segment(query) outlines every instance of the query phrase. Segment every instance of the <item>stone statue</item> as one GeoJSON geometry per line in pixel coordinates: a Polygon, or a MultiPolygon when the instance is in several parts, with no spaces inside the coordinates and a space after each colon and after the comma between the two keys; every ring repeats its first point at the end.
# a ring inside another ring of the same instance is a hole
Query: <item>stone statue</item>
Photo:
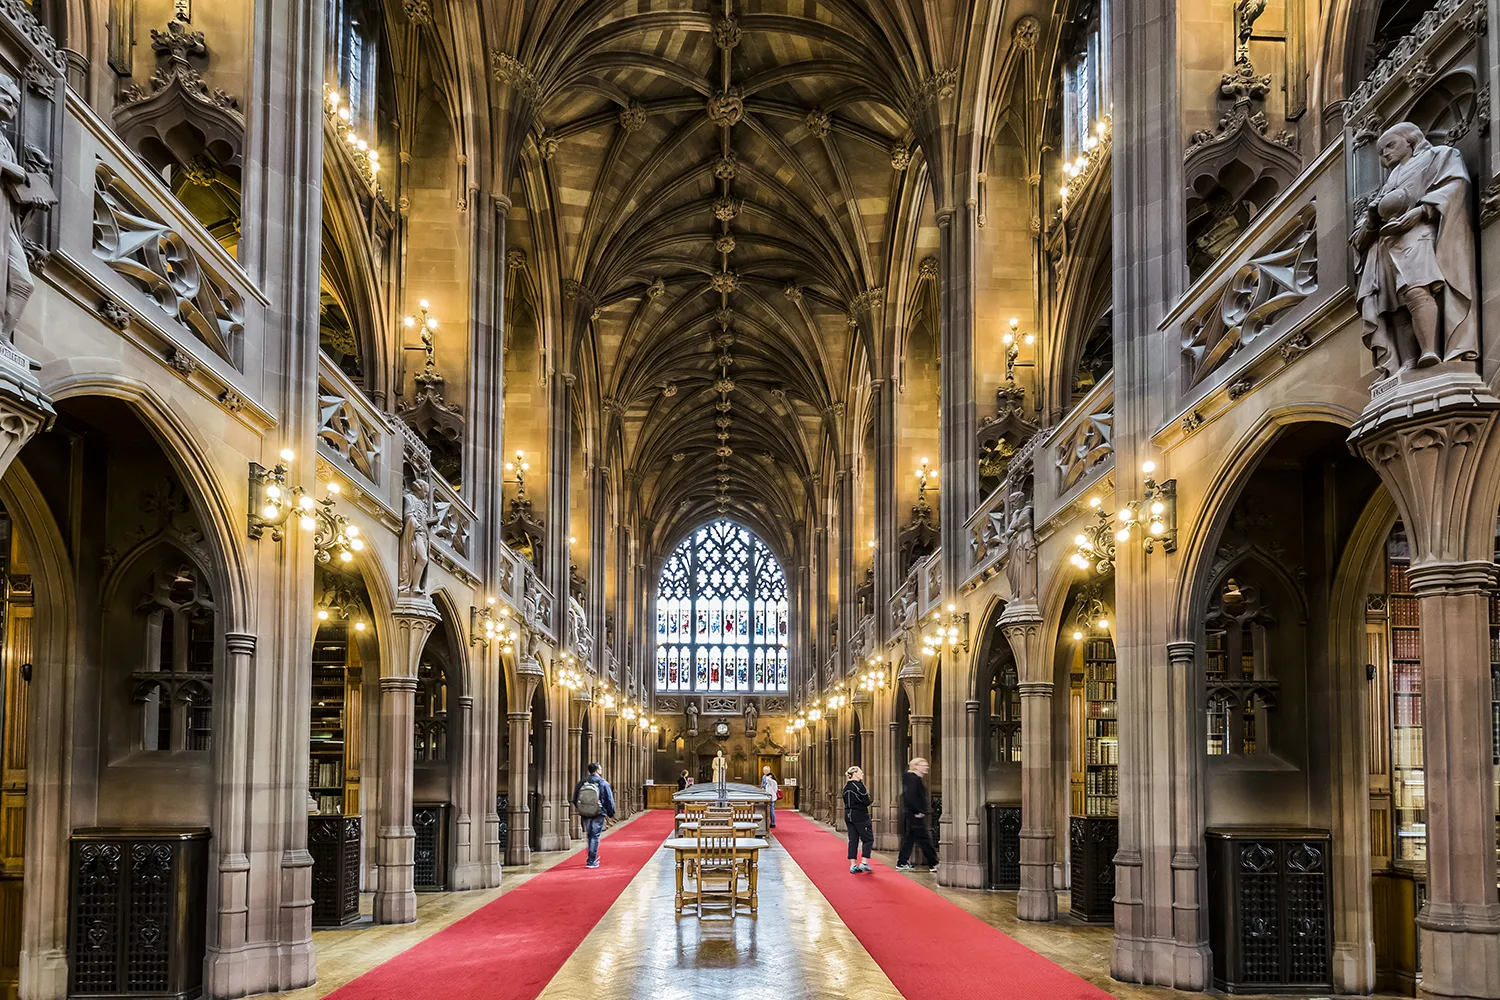
{"type": "Polygon", "coordinates": [[[915,669],[920,659],[920,637],[917,619],[917,603],[912,586],[905,586],[900,593],[901,610],[899,626],[903,642],[903,656],[902,669],[909,667],[915,669]]]}
{"type": "Polygon", "coordinates": [[[1037,544],[1035,536],[1033,508],[1021,491],[1011,493],[1010,501],[1013,511],[1007,527],[1009,546],[1005,569],[1012,593],[1012,601],[1017,605],[1035,605],[1037,601],[1037,544]]]}
{"type": "Polygon", "coordinates": [[[428,576],[431,533],[435,520],[428,499],[431,487],[424,479],[416,478],[404,493],[398,568],[398,595],[406,597],[426,597],[428,592],[428,576]]]}
{"type": "Polygon", "coordinates": [[[1385,377],[1446,361],[1473,362],[1478,358],[1478,327],[1473,305],[1475,285],[1475,239],[1471,220],[1470,179],[1458,149],[1432,145],[1417,126],[1405,121],[1382,133],[1377,145],[1381,163],[1392,171],[1367,209],[1350,240],[1358,256],[1357,297],[1365,328],[1363,340],[1373,353],[1375,365],[1385,377]]]}
{"type": "MultiPolygon", "coordinates": [[[[4,232],[6,241],[3,292],[0,298],[0,334],[8,340],[13,338],[17,323],[33,292],[34,286],[21,234],[21,225],[29,211],[37,207],[54,205],[57,198],[44,174],[27,169],[9,140],[0,132],[0,181],[5,197],[0,198],[0,231],[4,232]]],[[[0,124],[14,122],[19,111],[22,97],[21,86],[12,75],[0,73],[0,124]]]]}
{"type": "Polygon", "coordinates": [[[539,582],[534,572],[525,569],[523,589],[522,610],[525,621],[528,625],[536,624],[540,611],[540,601],[539,582]]]}
{"type": "Polygon", "coordinates": [[[745,725],[745,735],[752,738],[756,735],[759,716],[759,709],[754,699],[747,699],[747,703],[744,711],[745,725]]]}
{"type": "Polygon", "coordinates": [[[699,710],[695,701],[688,700],[685,711],[687,719],[687,725],[688,735],[693,736],[698,736],[698,720],[699,710]]]}
{"type": "Polygon", "coordinates": [[[721,748],[716,754],[711,763],[713,781],[716,787],[718,796],[718,804],[723,805],[727,803],[728,762],[721,748]]]}

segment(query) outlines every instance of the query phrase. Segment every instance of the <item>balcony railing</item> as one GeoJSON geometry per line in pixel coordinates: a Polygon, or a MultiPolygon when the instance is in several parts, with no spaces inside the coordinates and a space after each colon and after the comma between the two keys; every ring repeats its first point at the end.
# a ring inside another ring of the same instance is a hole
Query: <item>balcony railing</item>
{"type": "Polygon", "coordinates": [[[1256,385],[1286,368],[1315,346],[1305,327],[1329,305],[1331,299],[1349,286],[1347,202],[1344,143],[1332,143],[1285,191],[1252,220],[1243,233],[1187,291],[1159,326],[1169,342],[1180,350],[1182,407],[1174,422],[1188,414],[1188,428],[1206,415],[1204,407],[1237,400],[1256,385]]]}
{"type": "Polygon", "coordinates": [[[1114,398],[1112,374],[1102,379],[1073,408],[1057,426],[1038,438],[1032,458],[1036,522],[1042,524],[1112,471],[1114,466],[1113,435],[1114,398]]]}
{"type": "Polygon", "coordinates": [[[173,195],[164,183],[79,95],[69,89],[66,97],[65,142],[68,152],[59,169],[65,173],[58,255],[67,273],[59,279],[64,288],[90,310],[98,312],[189,381],[239,411],[261,394],[260,374],[264,369],[263,310],[268,300],[235,259],[173,195]],[[91,192],[93,197],[77,198],[79,192],[91,192]]]}
{"type": "Polygon", "coordinates": [[[970,549],[970,579],[981,574],[992,574],[1001,559],[1006,546],[1009,521],[1016,514],[1012,497],[1019,493],[1028,502],[1031,498],[1034,475],[1034,460],[1040,435],[1034,435],[1020,446],[1010,461],[1005,479],[980,505],[966,523],[970,549]]]}

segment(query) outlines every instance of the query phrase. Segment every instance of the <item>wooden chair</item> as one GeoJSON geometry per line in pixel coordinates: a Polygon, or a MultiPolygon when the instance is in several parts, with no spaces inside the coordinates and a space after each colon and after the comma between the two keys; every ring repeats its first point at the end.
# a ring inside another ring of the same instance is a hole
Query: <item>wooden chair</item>
{"type": "Polygon", "coordinates": [[[735,907],[738,897],[738,884],[742,866],[735,850],[735,839],[731,832],[730,836],[700,836],[692,859],[695,871],[695,898],[698,917],[703,917],[705,898],[715,905],[727,905],[730,917],[735,917],[735,907]]]}
{"type": "Polygon", "coordinates": [[[753,803],[745,803],[743,804],[737,804],[732,807],[733,819],[737,822],[751,822],[755,820],[756,805],[753,803]]]}

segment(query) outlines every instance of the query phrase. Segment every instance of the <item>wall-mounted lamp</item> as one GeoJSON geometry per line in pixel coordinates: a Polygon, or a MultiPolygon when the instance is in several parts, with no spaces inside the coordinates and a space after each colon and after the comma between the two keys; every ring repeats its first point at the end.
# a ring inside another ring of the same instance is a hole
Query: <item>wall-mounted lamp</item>
{"type": "Polygon", "coordinates": [[[1069,560],[1079,568],[1105,575],[1113,569],[1118,545],[1128,542],[1133,535],[1140,534],[1144,550],[1150,554],[1159,543],[1166,552],[1176,551],[1177,539],[1175,479],[1159,483],[1153,478],[1155,463],[1147,460],[1142,466],[1144,499],[1127,501],[1114,516],[1105,511],[1099,498],[1091,498],[1089,502],[1096,518],[1095,522],[1084,527],[1074,539],[1076,550],[1069,560]]]}
{"type": "Polygon", "coordinates": [[[288,486],[288,464],[296,457],[290,449],[280,451],[280,462],[270,470],[252,461],[249,468],[249,538],[258,539],[269,530],[273,540],[282,541],[284,527],[294,516],[301,529],[312,531],[316,562],[325,565],[335,560],[344,563],[352,562],[355,553],[364,550],[365,544],[358,529],[337,511],[337,498],[341,490],[335,481],[328,484],[328,495],[317,500],[303,486],[288,486]]]}
{"type": "Polygon", "coordinates": [[[1085,638],[1098,635],[1109,636],[1110,628],[1110,612],[1101,595],[1098,586],[1094,585],[1084,589],[1079,594],[1075,602],[1072,638],[1076,641],[1081,641],[1085,638]]]}
{"type": "Polygon", "coordinates": [[[514,460],[505,463],[504,470],[508,473],[514,473],[514,479],[518,488],[518,496],[525,498],[526,492],[525,475],[529,470],[529,464],[524,457],[524,451],[517,449],[514,460]]]}
{"type": "Polygon", "coordinates": [[[928,623],[932,628],[923,635],[923,656],[934,656],[940,654],[944,646],[950,647],[961,646],[966,653],[970,648],[969,617],[967,612],[958,612],[955,604],[949,603],[946,616],[941,612],[935,611],[928,623]]]}
{"type": "Polygon", "coordinates": [[[929,489],[937,490],[938,470],[929,466],[929,460],[926,456],[920,459],[919,467],[915,472],[919,485],[919,491],[918,504],[926,503],[926,494],[929,489]]]}
{"type": "Polygon", "coordinates": [[[1018,366],[1034,366],[1034,362],[1018,362],[1021,342],[1029,347],[1034,345],[1036,338],[1034,333],[1028,332],[1024,334],[1020,333],[1020,320],[1013,316],[1009,321],[1009,330],[1001,337],[1006,349],[1006,359],[1005,378],[1007,385],[1013,386],[1015,382],[1014,369],[1018,366]]]}
{"type": "Polygon", "coordinates": [[[885,689],[887,679],[883,655],[878,654],[867,659],[867,669],[859,678],[859,683],[862,689],[869,692],[885,689]]]}
{"type": "Polygon", "coordinates": [[[491,641],[498,640],[501,644],[502,652],[508,654],[514,650],[519,634],[509,620],[509,609],[503,607],[496,611],[496,600],[491,596],[483,609],[471,605],[470,622],[470,633],[471,645],[482,643],[487,648],[491,641]]]}

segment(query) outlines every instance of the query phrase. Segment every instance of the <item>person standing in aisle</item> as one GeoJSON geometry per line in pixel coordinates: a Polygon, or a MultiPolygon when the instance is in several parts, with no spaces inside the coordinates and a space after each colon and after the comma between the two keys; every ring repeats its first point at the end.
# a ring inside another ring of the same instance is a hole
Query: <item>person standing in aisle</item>
{"type": "Polygon", "coordinates": [[[776,825],[775,804],[779,796],[779,785],[773,773],[770,765],[764,765],[763,770],[763,776],[761,782],[761,788],[771,797],[767,807],[767,813],[769,824],[769,828],[774,829],[776,825]]]}
{"type": "Polygon", "coordinates": [[[587,766],[587,776],[576,785],[571,800],[580,817],[587,839],[588,855],[586,868],[599,868],[598,856],[600,839],[607,822],[615,817],[615,804],[611,788],[600,772],[600,764],[590,762],[587,766]]]}
{"type": "Polygon", "coordinates": [[[923,758],[915,758],[910,762],[908,770],[902,775],[902,804],[905,821],[905,831],[900,844],[897,868],[901,870],[913,870],[915,866],[911,864],[914,846],[920,845],[929,860],[928,871],[936,871],[938,864],[937,850],[933,842],[928,818],[931,812],[931,804],[924,778],[929,770],[929,762],[923,758]]]}
{"type": "Polygon", "coordinates": [[[848,855],[851,874],[873,872],[868,863],[873,851],[873,829],[869,812],[872,799],[864,780],[864,773],[858,765],[853,765],[846,770],[846,783],[842,791],[848,840],[848,855]]]}

